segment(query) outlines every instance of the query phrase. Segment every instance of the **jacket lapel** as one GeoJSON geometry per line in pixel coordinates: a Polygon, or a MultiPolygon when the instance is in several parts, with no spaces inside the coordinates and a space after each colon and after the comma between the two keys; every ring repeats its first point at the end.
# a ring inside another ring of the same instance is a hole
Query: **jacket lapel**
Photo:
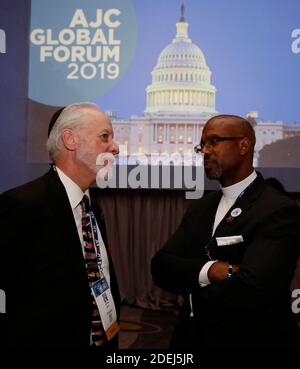
{"type": "Polygon", "coordinates": [[[218,192],[213,192],[209,194],[201,199],[201,206],[197,206],[197,202],[195,204],[197,212],[193,218],[192,226],[189,230],[192,239],[194,238],[198,240],[203,244],[207,244],[211,240],[216,211],[219,203],[222,196],[222,191],[216,191],[218,192]],[[201,218],[201,223],[199,222],[201,218]]]}
{"type": "Polygon", "coordinates": [[[244,191],[238,198],[229,210],[216,229],[214,235],[215,237],[222,236],[229,234],[229,236],[232,232],[244,217],[247,216],[247,212],[252,206],[255,201],[260,195],[264,188],[265,187],[264,180],[260,173],[258,171],[257,177],[244,191]]]}
{"type": "Polygon", "coordinates": [[[84,261],[81,244],[73,214],[66,191],[55,170],[51,169],[44,177],[47,192],[48,192],[50,200],[46,211],[50,213],[50,218],[57,223],[52,225],[58,229],[54,230],[59,233],[65,245],[65,247],[70,249],[70,258],[74,258],[81,261],[76,264],[84,266],[84,261]]]}

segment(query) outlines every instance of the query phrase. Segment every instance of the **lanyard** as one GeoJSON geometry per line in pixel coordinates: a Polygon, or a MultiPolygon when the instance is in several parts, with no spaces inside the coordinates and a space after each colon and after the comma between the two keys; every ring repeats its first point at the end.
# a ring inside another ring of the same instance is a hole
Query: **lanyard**
{"type": "Polygon", "coordinates": [[[100,249],[100,244],[98,236],[96,219],[92,210],[90,210],[90,217],[92,228],[93,237],[95,245],[96,252],[97,262],[99,268],[100,274],[103,274],[102,261],[102,259],[100,249]]]}

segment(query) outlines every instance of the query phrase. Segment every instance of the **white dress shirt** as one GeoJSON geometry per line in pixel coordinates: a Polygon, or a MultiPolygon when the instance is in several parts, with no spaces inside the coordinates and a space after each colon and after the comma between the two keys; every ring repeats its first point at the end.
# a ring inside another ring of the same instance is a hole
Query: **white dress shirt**
{"type": "MultiPolygon", "coordinates": [[[[254,170],[250,175],[243,180],[233,185],[226,187],[221,187],[222,192],[223,194],[220,201],[216,212],[215,219],[213,227],[212,236],[213,236],[217,227],[229,210],[233,205],[239,196],[255,179],[258,176],[254,170]]],[[[218,260],[214,260],[206,263],[202,268],[199,274],[199,282],[202,287],[210,283],[207,273],[208,274],[209,267],[218,260]]]]}
{"type": "MultiPolygon", "coordinates": [[[[80,203],[85,194],[90,199],[89,189],[83,192],[79,186],[66,175],[63,171],[56,167],[57,172],[60,179],[65,188],[72,210],[78,233],[81,242],[83,255],[84,257],[84,246],[82,228],[82,211],[80,203]]],[[[97,228],[98,238],[100,246],[100,252],[102,261],[101,265],[103,270],[104,275],[110,287],[109,263],[106,250],[99,228],[97,223],[97,228]]]]}

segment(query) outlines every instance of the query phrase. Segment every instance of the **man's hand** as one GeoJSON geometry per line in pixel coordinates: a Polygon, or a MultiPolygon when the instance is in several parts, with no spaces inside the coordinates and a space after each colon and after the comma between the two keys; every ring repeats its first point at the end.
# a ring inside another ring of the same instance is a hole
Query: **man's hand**
{"type": "MultiPolygon", "coordinates": [[[[225,262],[223,262],[217,261],[211,265],[208,271],[208,278],[212,283],[222,281],[228,277],[228,268],[229,264],[225,262]]],[[[232,264],[233,270],[233,272],[235,272],[239,269],[239,265],[234,264],[233,266],[232,264]]]]}

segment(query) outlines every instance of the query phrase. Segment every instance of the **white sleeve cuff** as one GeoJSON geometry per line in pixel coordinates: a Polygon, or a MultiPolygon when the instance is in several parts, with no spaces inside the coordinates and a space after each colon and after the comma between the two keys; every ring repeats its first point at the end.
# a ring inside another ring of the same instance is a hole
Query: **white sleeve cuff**
{"type": "Polygon", "coordinates": [[[216,260],[212,260],[214,261],[210,261],[205,264],[200,271],[199,276],[199,283],[201,287],[203,287],[211,283],[208,278],[208,271],[212,264],[218,261],[216,260]]]}

